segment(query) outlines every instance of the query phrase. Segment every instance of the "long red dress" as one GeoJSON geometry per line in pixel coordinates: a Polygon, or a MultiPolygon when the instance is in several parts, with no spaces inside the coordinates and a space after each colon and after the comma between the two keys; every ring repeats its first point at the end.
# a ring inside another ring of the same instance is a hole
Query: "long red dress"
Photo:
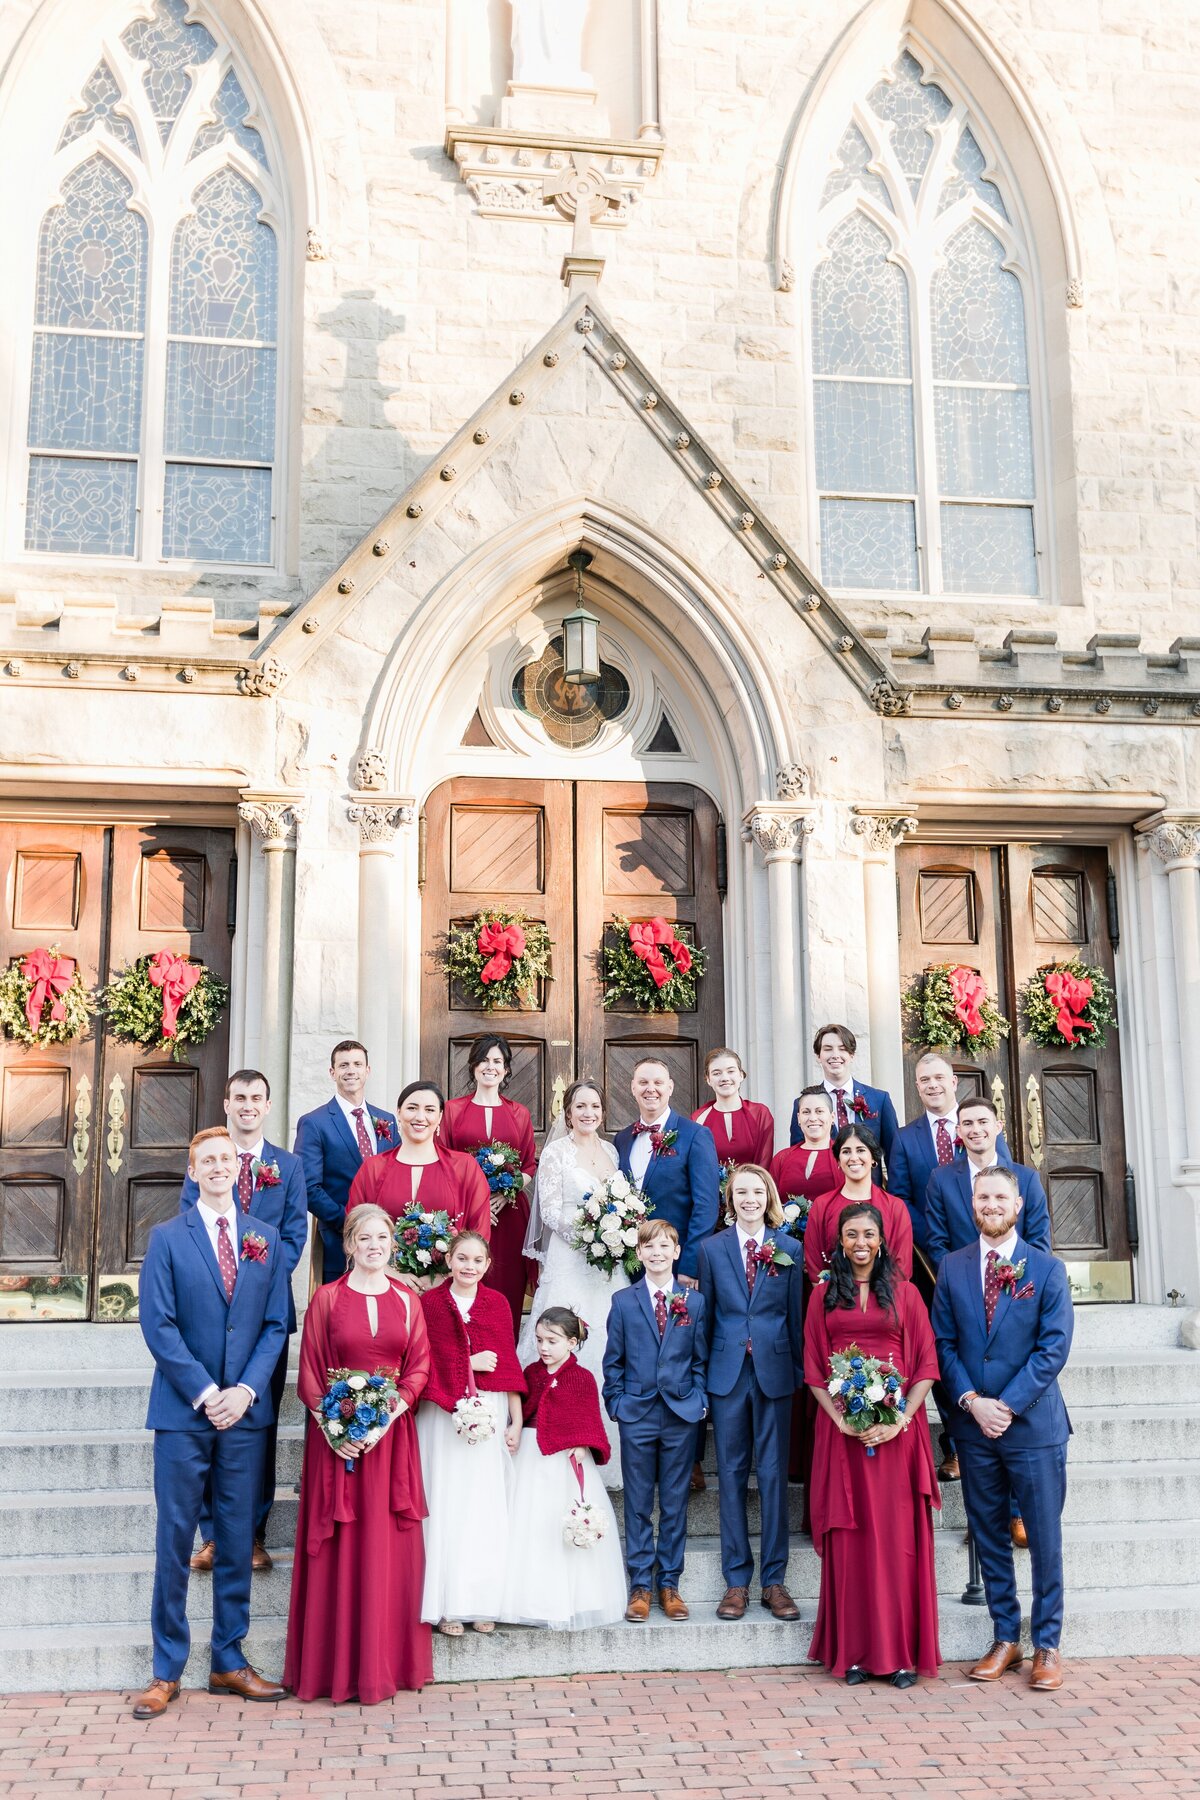
{"type": "Polygon", "coordinates": [[[395,1286],[376,1298],[378,1329],[372,1336],[366,1296],[351,1289],[346,1276],[314,1292],[304,1323],[298,1382],[299,1399],[311,1411],[327,1391],[329,1369],[395,1370],[398,1390],[408,1408],[348,1474],[310,1415],[307,1425],[283,1680],[298,1698],[378,1703],[401,1689],[418,1689],[433,1679],[431,1628],[420,1620],[425,1561],[422,1525],[426,1512],[414,1411],[429,1377],[430,1353],[423,1313],[417,1296],[395,1286]]]}
{"type": "MultiPolygon", "coordinates": [[[[784,1147],[771,1159],[770,1170],[785,1206],[803,1196],[812,1205],[824,1194],[841,1187],[844,1177],[830,1147],[815,1150],[807,1144],[784,1147]]],[[[789,1459],[789,1480],[806,1484],[803,1529],[809,1529],[807,1492],[810,1476],[816,1405],[806,1385],[793,1395],[791,1415],[789,1459]]],[[[807,1216],[788,1227],[794,1237],[807,1238],[807,1216]]],[[[804,1282],[804,1305],[810,1305],[813,1288],[806,1262],[804,1282]]]]}
{"type": "MultiPolygon", "coordinates": [[[[443,1210],[464,1229],[477,1231],[488,1241],[491,1235],[490,1195],[486,1179],[474,1158],[435,1145],[437,1161],[423,1166],[416,1197],[423,1211],[443,1210]]],[[[378,1205],[394,1219],[412,1202],[412,1165],[400,1162],[395,1148],[364,1160],[351,1186],[347,1210],[367,1201],[378,1205]]]]}
{"type": "MultiPolygon", "coordinates": [[[[495,1140],[512,1146],[520,1154],[522,1173],[532,1177],[536,1169],[536,1153],[531,1115],[525,1106],[502,1098],[489,1110],[477,1104],[473,1096],[464,1096],[447,1101],[437,1137],[447,1149],[473,1156],[477,1149],[495,1140]],[[491,1130],[487,1130],[487,1111],[491,1113],[491,1130]]],[[[490,1243],[492,1260],[484,1283],[505,1295],[513,1315],[515,1337],[519,1333],[527,1287],[536,1281],[537,1266],[522,1255],[530,1211],[528,1195],[523,1191],[501,1211],[492,1228],[490,1243]]]]}
{"type": "MultiPolygon", "coordinates": [[[[810,1499],[814,1545],[821,1558],[821,1582],[817,1616],[809,1656],[840,1677],[854,1664],[878,1676],[910,1668],[925,1676],[936,1676],[940,1659],[932,1510],[941,1504],[925,1412],[921,1406],[903,1431],[869,1457],[864,1447],[839,1431],[824,1410],[818,1410],[810,1499]]],[[[809,1309],[805,1329],[805,1376],[811,1386],[825,1385],[830,1378],[830,1354],[855,1344],[862,1353],[891,1361],[900,1372],[904,1390],[939,1375],[934,1340],[926,1311],[914,1287],[906,1280],[895,1287],[895,1315],[869,1294],[866,1308],[826,1310],[820,1290],[809,1309]]]]}
{"type": "MultiPolygon", "coordinates": [[[[811,1209],[805,1234],[805,1264],[810,1280],[815,1284],[828,1263],[836,1244],[837,1220],[844,1207],[850,1203],[840,1187],[818,1198],[811,1209]]],[[[893,1259],[906,1280],[911,1280],[913,1264],[913,1241],[911,1220],[904,1202],[872,1183],[869,1203],[878,1209],[882,1217],[884,1238],[893,1259]]]]}
{"type": "Polygon", "coordinates": [[[762,1103],[743,1100],[735,1111],[721,1112],[713,1102],[691,1114],[693,1121],[705,1126],[714,1137],[719,1162],[723,1165],[731,1163],[752,1163],[768,1167],[774,1148],[774,1122],[770,1110],[762,1103]]]}

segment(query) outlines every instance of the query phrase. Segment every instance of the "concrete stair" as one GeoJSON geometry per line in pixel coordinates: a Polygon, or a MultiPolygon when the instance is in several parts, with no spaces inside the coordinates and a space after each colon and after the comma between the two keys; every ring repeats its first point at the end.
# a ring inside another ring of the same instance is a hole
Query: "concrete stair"
{"type": "MultiPolygon", "coordinates": [[[[141,1685],[149,1670],[154,1524],[150,1438],[143,1428],[150,1363],[137,1327],[17,1326],[1,1328],[0,1416],[14,1428],[0,1437],[0,1691],[119,1689],[141,1685]],[[59,1390],[59,1436],[53,1442],[20,1431],[21,1393],[45,1385],[59,1390]]],[[[1076,1350],[1062,1381],[1073,1422],[1064,1535],[1068,1605],[1063,1651],[1069,1656],[1153,1653],[1200,1654],[1200,1356],[1178,1346],[1179,1315],[1165,1308],[1084,1308],[1077,1313],[1076,1350]]],[[[800,1625],[781,1625],[759,1608],[755,1589],[746,1621],[725,1625],[713,1616],[721,1591],[717,1489],[711,1474],[709,1491],[691,1498],[685,1593],[693,1618],[673,1626],[655,1610],[649,1625],[564,1634],[505,1627],[490,1637],[434,1638],[438,1679],[480,1679],[657,1668],[687,1670],[805,1661],[819,1585],[819,1560],[801,1529],[801,1496],[790,1491],[794,1538],[787,1582],[802,1611],[800,1625]]],[[[269,1674],[281,1669],[296,1517],[303,1414],[289,1388],[280,1434],[280,1492],[269,1537],[277,1567],[256,1577],[249,1656],[269,1674]]],[[[948,1486],[935,1538],[943,1657],[948,1661],[973,1658],[990,1641],[986,1611],[961,1604],[967,1569],[961,1490],[948,1486]]],[[[211,1579],[193,1577],[188,1606],[196,1644],[185,1679],[201,1686],[206,1678],[211,1579]]],[[[1018,1577],[1029,1594],[1028,1558],[1018,1557],[1018,1577]]],[[[757,1525],[757,1496],[751,1491],[751,1525],[757,1525]]]]}

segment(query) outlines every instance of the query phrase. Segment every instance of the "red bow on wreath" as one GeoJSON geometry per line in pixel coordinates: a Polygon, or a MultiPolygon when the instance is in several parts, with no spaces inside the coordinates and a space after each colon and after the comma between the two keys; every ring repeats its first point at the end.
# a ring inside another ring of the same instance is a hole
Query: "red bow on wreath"
{"type": "Polygon", "coordinates": [[[691,967],[691,953],[689,947],[681,940],[675,937],[665,917],[657,916],[647,922],[630,924],[629,941],[634,955],[645,964],[657,988],[661,989],[676,973],[687,974],[691,967]],[[667,968],[662,952],[664,946],[669,952],[675,965],[673,969],[667,968]]]}
{"type": "Polygon", "coordinates": [[[67,992],[75,972],[76,964],[74,959],[64,956],[54,957],[44,947],[33,950],[25,959],[21,968],[22,976],[33,984],[25,1005],[26,1015],[31,1032],[37,1033],[40,1029],[43,1006],[49,997],[53,1000],[50,1017],[52,1021],[63,1021],[67,1014],[61,996],[67,992]]]}
{"type": "Polygon", "coordinates": [[[510,973],[513,961],[523,955],[526,947],[525,934],[519,926],[512,924],[505,926],[492,922],[483,926],[477,938],[477,947],[481,953],[489,958],[480,972],[480,980],[484,985],[502,980],[510,973]]]}
{"type": "Polygon", "coordinates": [[[161,949],[151,958],[147,972],[152,985],[162,990],[162,1037],[166,1039],[176,1036],[178,1012],[183,1002],[202,977],[202,968],[179,957],[169,950],[161,949]]]}
{"type": "Polygon", "coordinates": [[[984,1028],[981,1007],[987,996],[986,984],[978,973],[964,966],[959,966],[950,971],[949,980],[955,1015],[970,1036],[978,1036],[984,1028]]]}
{"type": "Polygon", "coordinates": [[[1094,1032],[1095,1026],[1079,1016],[1093,997],[1093,984],[1089,979],[1077,977],[1065,971],[1056,971],[1047,975],[1044,984],[1046,993],[1058,1009],[1056,1021],[1057,1029],[1068,1044],[1074,1044],[1078,1041],[1076,1032],[1094,1032]]]}

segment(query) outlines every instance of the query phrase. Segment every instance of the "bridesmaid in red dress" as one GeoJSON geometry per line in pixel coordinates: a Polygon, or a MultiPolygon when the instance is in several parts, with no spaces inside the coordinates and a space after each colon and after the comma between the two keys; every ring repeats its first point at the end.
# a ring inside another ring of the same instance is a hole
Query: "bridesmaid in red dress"
{"type": "MultiPolygon", "coordinates": [[[[526,1188],[536,1171],[536,1154],[531,1114],[521,1103],[503,1098],[500,1090],[512,1072],[512,1051],[506,1039],[499,1034],[485,1034],[475,1040],[468,1055],[468,1070],[474,1082],[474,1094],[448,1100],[438,1132],[438,1142],[450,1150],[471,1155],[479,1148],[495,1141],[510,1145],[518,1152],[526,1188]]],[[[528,1262],[522,1253],[531,1209],[524,1188],[503,1204],[493,1217],[490,1240],[492,1260],[484,1284],[503,1293],[513,1314],[514,1340],[520,1330],[525,1297],[531,1270],[536,1281],[537,1265],[528,1262]]],[[[501,1197],[492,1195],[494,1208],[501,1197]]]]}
{"type": "Polygon", "coordinates": [[[430,1373],[429,1343],[420,1301],[387,1276],[392,1240],[390,1217],[377,1206],[359,1206],[348,1213],[343,1238],[350,1267],[341,1278],[315,1291],[304,1322],[297,1392],[311,1415],[328,1389],[330,1369],[392,1370],[400,1396],[399,1408],[382,1438],[366,1453],[348,1442],[333,1449],[312,1416],[307,1427],[283,1680],[298,1698],[379,1703],[401,1689],[418,1689],[433,1679],[431,1631],[420,1619],[425,1563],[422,1524],[426,1511],[414,1412],[430,1373]]]}
{"type": "Polygon", "coordinates": [[[854,1686],[873,1675],[889,1677],[894,1687],[912,1687],[919,1675],[936,1676],[940,1660],[932,1510],[941,1504],[925,1412],[925,1399],[938,1373],[934,1339],[924,1306],[911,1282],[898,1278],[877,1207],[852,1202],[840,1214],[840,1241],[831,1260],[830,1278],[809,1310],[805,1333],[805,1375],[819,1409],[811,1500],[814,1544],[821,1558],[820,1596],[809,1656],[854,1686]],[[831,1353],[854,1345],[864,1355],[891,1362],[901,1375],[906,1408],[900,1422],[854,1433],[828,1393],[831,1353]]]}
{"type": "MultiPolygon", "coordinates": [[[[459,1230],[475,1230],[487,1240],[491,1232],[491,1199],[487,1182],[475,1159],[438,1145],[436,1136],[446,1103],[440,1090],[432,1083],[417,1080],[404,1088],[396,1101],[400,1144],[363,1161],[350,1189],[348,1208],[367,1203],[377,1205],[394,1220],[415,1199],[426,1212],[444,1210],[459,1230]]],[[[418,1278],[402,1274],[394,1278],[413,1288],[423,1289],[445,1279],[445,1275],[418,1278]]]]}
{"type": "MultiPolygon", "coordinates": [[[[842,1172],[835,1161],[831,1144],[835,1116],[829,1094],[821,1083],[803,1089],[796,1103],[796,1116],[805,1137],[800,1145],[785,1147],[772,1160],[769,1168],[780,1193],[786,1229],[805,1241],[810,1208],[820,1197],[841,1187],[842,1172]],[[789,1208],[799,1208],[796,1218],[789,1219],[789,1208]]],[[[805,1485],[804,1530],[810,1529],[808,1493],[816,1412],[810,1393],[802,1386],[792,1399],[788,1480],[805,1485]]],[[[812,1283],[806,1262],[804,1281],[804,1303],[806,1310],[812,1296],[812,1283]]]]}
{"type": "Polygon", "coordinates": [[[844,1206],[852,1201],[872,1204],[880,1214],[891,1257],[901,1277],[911,1281],[913,1262],[913,1241],[911,1220],[905,1203],[877,1186],[872,1177],[880,1155],[879,1142],[865,1126],[853,1121],[839,1129],[833,1141],[833,1154],[843,1177],[839,1188],[821,1197],[811,1209],[805,1234],[805,1266],[810,1280],[815,1284],[828,1266],[837,1241],[837,1219],[844,1206]]]}
{"type": "Polygon", "coordinates": [[[774,1120],[765,1104],[742,1100],[740,1091],[746,1078],[746,1072],[736,1051],[724,1046],[708,1051],[705,1060],[705,1078],[714,1095],[714,1102],[691,1114],[693,1121],[707,1127],[716,1142],[718,1160],[722,1167],[747,1163],[768,1167],[774,1148],[774,1120]]]}

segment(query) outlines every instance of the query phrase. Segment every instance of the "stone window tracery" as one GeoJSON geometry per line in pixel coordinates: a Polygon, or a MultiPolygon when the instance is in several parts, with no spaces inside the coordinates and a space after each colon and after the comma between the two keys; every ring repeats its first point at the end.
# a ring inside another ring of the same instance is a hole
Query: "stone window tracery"
{"type": "Polygon", "coordinates": [[[846,590],[1025,596],[1038,595],[1037,496],[1029,340],[1031,269],[1006,177],[987,151],[983,124],[905,47],[890,72],[852,112],[825,176],[817,222],[820,247],[810,286],[814,451],[822,574],[828,586],[846,590]]]}
{"type": "Polygon", "coordinates": [[[285,214],[269,126],[228,46],[189,16],[188,0],[153,0],[152,17],[138,17],[109,39],[62,128],[54,170],[55,190],[39,231],[29,413],[29,464],[24,533],[26,549],[60,554],[262,566],[277,560],[275,513],[279,403],[280,231],[285,214]]]}

